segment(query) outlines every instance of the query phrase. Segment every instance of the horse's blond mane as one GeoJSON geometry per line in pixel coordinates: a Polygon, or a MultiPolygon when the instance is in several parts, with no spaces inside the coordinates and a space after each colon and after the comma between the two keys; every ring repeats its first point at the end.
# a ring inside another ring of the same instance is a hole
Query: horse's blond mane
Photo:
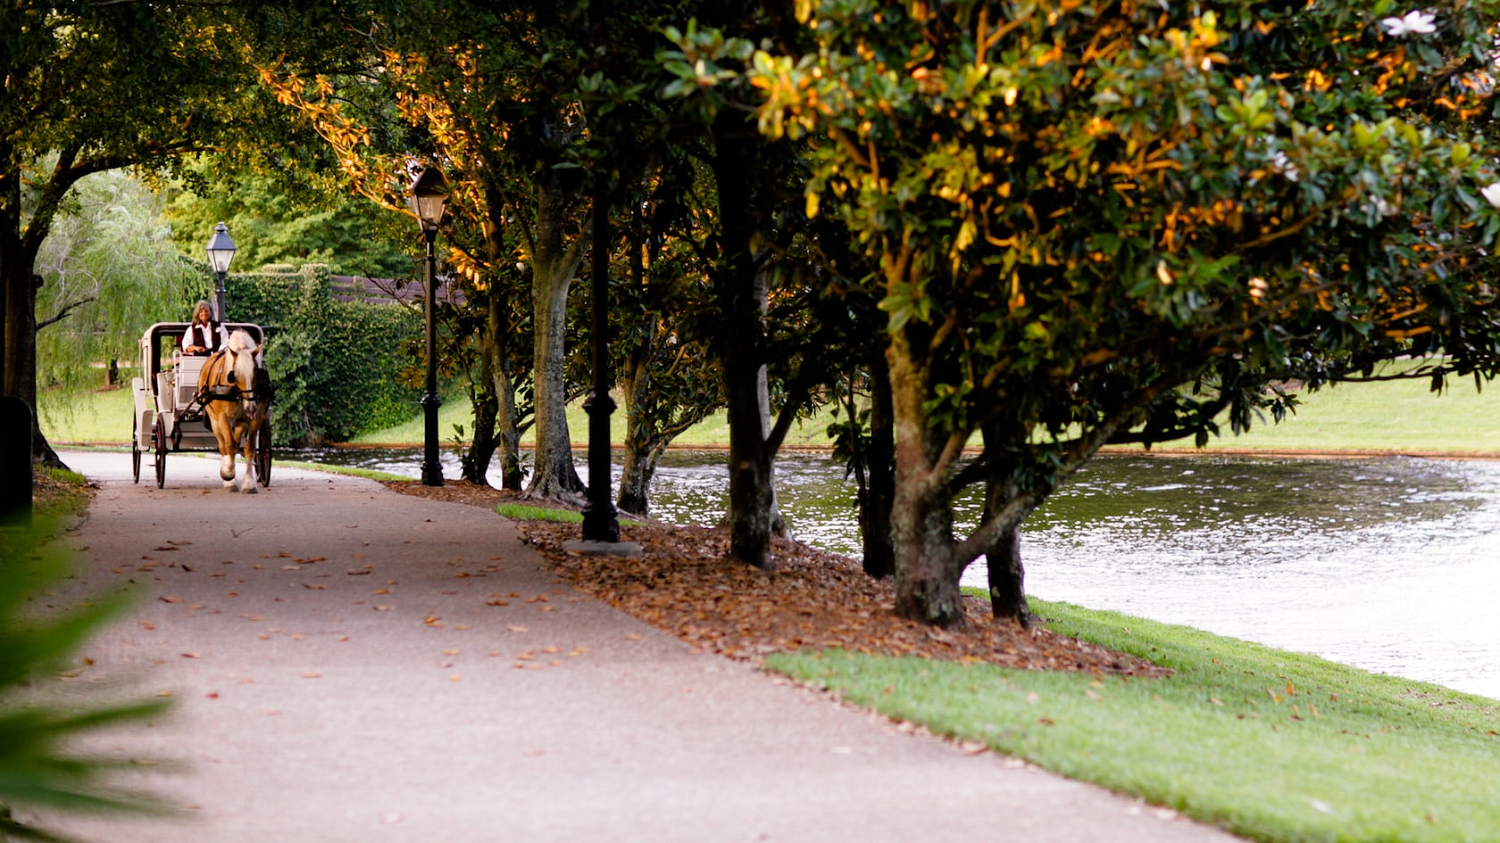
{"type": "Polygon", "coordinates": [[[230,336],[227,344],[230,351],[237,353],[245,351],[253,352],[257,350],[257,345],[251,334],[243,329],[240,329],[233,332],[230,336]]]}

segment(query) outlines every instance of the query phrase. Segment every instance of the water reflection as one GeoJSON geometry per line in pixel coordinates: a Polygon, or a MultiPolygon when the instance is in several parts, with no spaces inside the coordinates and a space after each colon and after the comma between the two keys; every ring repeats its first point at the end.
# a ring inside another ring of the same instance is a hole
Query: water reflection
{"type": "MultiPolygon", "coordinates": [[[[1029,591],[1043,597],[1179,623],[1288,649],[1313,652],[1341,662],[1500,698],[1500,619],[1491,602],[1500,591],[1500,463],[1396,458],[1295,460],[1262,458],[1105,456],[1097,459],[1029,521],[1023,539],[1029,591]]],[[[851,484],[826,454],[794,452],[777,462],[778,493],[798,539],[854,556],[860,551],[851,484]]],[[[723,453],[671,452],[664,459],[654,487],[653,516],[678,523],[709,524],[719,522],[725,509],[727,475],[723,453]]],[[[419,476],[420,452],[340,450],[302,456],[419,476]]],[[[975,495],[958,503],[961,526],[973,524],[982,503],[975,495]]],[[[966,572],[965,584],[984,586],[983,560],[966,572]]],[[[457,461],[445,455],[445,475],[457,476],[457,461]]]]}

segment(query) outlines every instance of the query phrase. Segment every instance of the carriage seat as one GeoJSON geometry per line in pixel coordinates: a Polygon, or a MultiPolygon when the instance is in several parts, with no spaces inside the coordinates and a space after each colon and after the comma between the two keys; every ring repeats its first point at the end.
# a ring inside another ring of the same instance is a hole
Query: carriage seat
{"type": "Polygon", "coordinates": [[[174,371],[168,370],[156,374],[156,382],[157,410],[163,413],[175,411],[174,371]]]}
{"type": "Polygon", "coordinates": [[[210,358],[206,356],[191,356],[185,355],[178,358],[175,374],[174,404],[179,408],[186,408],[194,399],[197,393],[201,372],[205,364],[210,358]]]}

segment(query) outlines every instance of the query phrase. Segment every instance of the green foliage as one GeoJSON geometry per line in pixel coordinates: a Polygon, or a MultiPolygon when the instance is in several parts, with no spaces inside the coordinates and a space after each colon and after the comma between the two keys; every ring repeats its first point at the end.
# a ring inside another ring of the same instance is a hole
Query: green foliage
{"type": "MultiPolygon", "coordinates": [[[[409,219],[393,214],[383,214],[373,204],[346,196],[333,185],[324,184],[315,204],[288,193],[275,181],[252,170],[229,174],[229,182],[216,184],[206,197],[189,190],[177,190],[168,209],[178,247],[187,255],[202,256],[204,245],[217,222],[225,222],[237,246],[235,263],[243,272],[273,264],[327,264],[333,274],[404,279],[412,274],[409,219]]],[[[205,164],[194,168],[208,181],[205,164]]]]}
{"type": "Polygon", "coordinates": [[[1316,387],[1400,355],[1436,355],[1425,372],[1493,375],[1500,367],[1500,321],[1490,277],[1500,214],[1480,194],[1495,194],[1497,137],[1473,117],[1492,111],[1493,2],[1443,12],[1431,33],[1399,32],[1358,2],[1274,5],[1246,3],[989,4],[967,0],[887,6],[860,0],[800,4],[797,17],[817,45],[801,54],[756,53],[749,79],[765,93],[761,131],[807,144],[813,172],[805,193],[807,211],[839,220],[876,269],[862,280],[890,319],[892,379],[902,434],[921,438],[900,451],[896,532],[909,568],[898,565],[898,593],[924,600],[902,571],[927,566],[932,546],[947,543],[952,556],[925,569],[955,583],[963,568],[1106,442],[1208,438],[1226,409],[1231,430],[1245,430],[1261,409],[1283,413],[1287,399],[1268,384],[1292,377],[1316,387]],[[937,524],[954,487],[988,475],[1016,488],[963,543],[916,533],[937,524]],[[959,472],[956,455],[983,427],[988,448],[981,469],[959,472]]]}
{"type": "Polygon", "coordinates": [[[92,377],[94,365],[109,360],[132,361],[136,355],[136,340],[145,326],[142,314],[186,312],[180,305],[201,282],[202,275],[179,255],[169,237],[169,229],[162,219],[161,201],[140,181],[122,170],[92,175],[80,181],[68,195],[37,257],[36,272],[43,278],[36,305],[40,327],[37,334],[38,380],[47,387],[89,388],[97,385],[92,377]]]}
{"type": "Polygon", "coordinates": [[[868,656],[838,651],[770,656],[770,668],[835,691],[849,701],[962,741],[975,741],[1073,778],[1091,781],[1260,841],[1472,841],[1500,836],[1494,786],[1500,772],[1493,731],[1500,703],[1421,683],[1368,673],[1318,659],[1127,616],[1032,600],[1032,606],[1052,630],[1142,657],[1177,671],[1162,680],[1000,669],[994,666],[868,656]]]}
{"type": "Polygon", "coordinates": [[[328,267],[307,265],[299,271],[270,271],[254,274],[232,273],[226,284],[230,319],[258,323],[268,331],[265,359],[276,391],[272,413],[273,442],[281,445],[345,441],[365,431],[389,427],[404,421],[417,401],[418,391],[401,383],[398,376],[407,362],[401,351],[422,329],[417,315],[402,306],[333,301],[328,267]]]}
{"type": "MultiPolygon", "coordinates": [[[[104,782],[129,763],[78,754],[68,745],[82,737],[113,726],[136,723],[159,715],[166,707],[161,703],[63,705],[47,700],[54,687],[48,674],[64,668],[83,642],[116,617],[131,603],[129,595],[116,592],[56,613],[39,611],[33,598],[63,584],[69,567],[58,545],[45,541],[51,527],[41,520],[33,531],[0,530],[0,631],[5,646],[0,648],[0,809],[44,809],[63,812],[152,811],[164,808],[154,797],[115,789],[104,782]]],[[[7,810],[0,810],[0,839],[58,840],[44,828],[22,824],[7,810]]]]}

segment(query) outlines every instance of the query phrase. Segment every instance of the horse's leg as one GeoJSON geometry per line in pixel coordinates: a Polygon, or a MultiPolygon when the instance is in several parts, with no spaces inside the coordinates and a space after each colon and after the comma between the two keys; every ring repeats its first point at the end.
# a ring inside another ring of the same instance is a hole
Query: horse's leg
{"type": "Polygon", "coordinates": [[[256,486],[255,463],[255,429],[259,426],[254,423],[252,418],[247,416],[243,424],[236,426],[236,431],[244,436],[243,453],[246,465],[245,473],[241,487],[241,491],[246,494],[255,494],[259,491],[256,486]]]}
{"type": "Polygon", "coordinates": [[[210,425],[215,437],[220,455],[220,476],[225,488],[231,491],[237,491],[234,485],[235,469],[234,461],[235,443],[232,438],[232,422],[219,409],[215,403],[208,410],[210,425]]]}

